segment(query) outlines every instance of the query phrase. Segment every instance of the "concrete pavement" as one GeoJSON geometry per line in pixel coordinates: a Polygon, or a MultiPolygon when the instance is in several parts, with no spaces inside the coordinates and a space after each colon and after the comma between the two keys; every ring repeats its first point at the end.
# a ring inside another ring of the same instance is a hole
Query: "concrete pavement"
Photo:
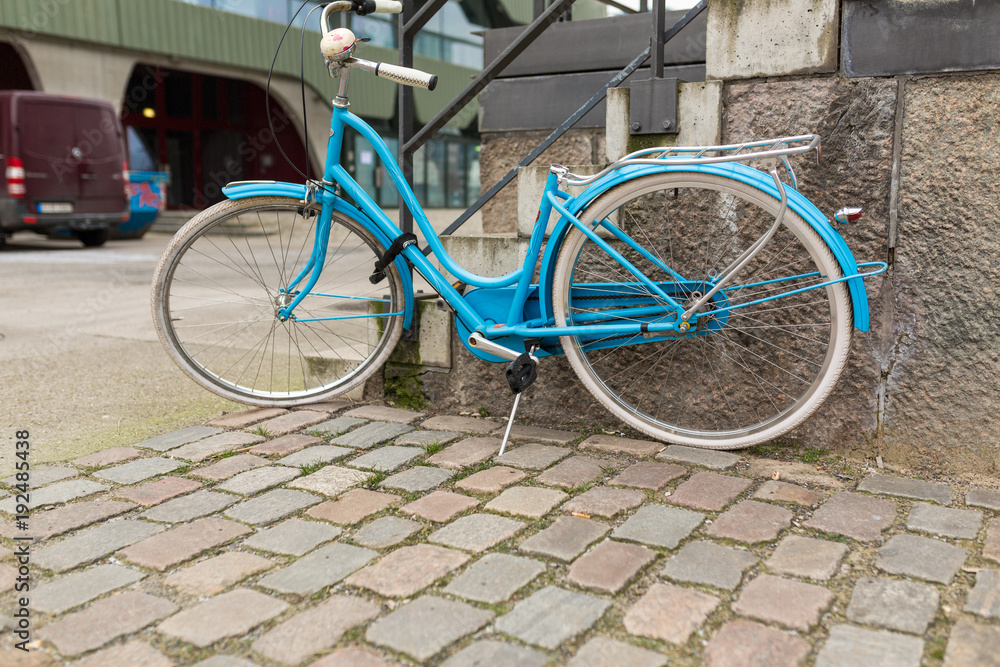
{"type": "Polygon", "coordinates": [[[253,409],[55,465],[31,466],[31,513],[24,529],[15,521],[17,478],[4,479],[2,543],[0,663],[19,665],[392,665],[396,664],[465,665],[1000,665],[1000,494],[995,486],[915,479],[849,462],[772,451],[712,452],[599,433],[515,426],[513,447],[496,459],[503,422],[464,415],[433,415],[382,406],[331,402],[293,411],[253,409]],[[29,598],[30,654],[13,649],[21,596],[29,598]],[[30,591],[17,593],[18,565],[13,552],[28,544],[30,591]]]}

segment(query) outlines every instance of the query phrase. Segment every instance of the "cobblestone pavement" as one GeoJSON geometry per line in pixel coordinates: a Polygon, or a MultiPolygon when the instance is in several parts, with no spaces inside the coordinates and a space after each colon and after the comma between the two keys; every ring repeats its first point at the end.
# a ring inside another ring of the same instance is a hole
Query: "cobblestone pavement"
{"type": "Polygon", "coordinates": [[[869,469],[835,473],[815,463],[777,461],[750,454],[711,452],[621,437],[518,426],[510,449],[497,460],[503,423],[464,416],[430,415],[383,406],[332,402],[293,411],[261,409],[223,416],[209,423],[31,472],[33,512],[24,531],[14,521],[16,479],[3,479],[0,585],[4,628],[0,642],[0,665],[195,665],[218,667],[289,665],[631,665],[1000,665],[1000,491],[904,478],[869,469]],[[31,653],[13,648],[19,597],[30,597],[31,653]],[[30,536],[31,591],[16,594],[18,537],[30,536]]]}

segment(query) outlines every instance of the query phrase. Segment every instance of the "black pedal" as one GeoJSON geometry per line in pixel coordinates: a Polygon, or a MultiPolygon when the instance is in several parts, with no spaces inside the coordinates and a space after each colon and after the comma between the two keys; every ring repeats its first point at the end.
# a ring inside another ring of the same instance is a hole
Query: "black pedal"
{"type": "Polygon", "coordinates": [[[537,378],[536,361],[526,352],[517,357],[514,361],[510,363],[506,370],[506,378],[513,394],[520,394],[532,384],[537,378]]]}

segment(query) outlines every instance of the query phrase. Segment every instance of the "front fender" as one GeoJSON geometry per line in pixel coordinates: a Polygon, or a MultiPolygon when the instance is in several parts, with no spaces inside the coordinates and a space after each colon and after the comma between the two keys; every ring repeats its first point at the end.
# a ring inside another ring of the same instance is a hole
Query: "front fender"
{"type": "MultiPolygon", "coordinates": [[[[780,194],[770,175],[742,164],[732,162],[700,165],[631,165],[611,172],[592,184],[582,193],[570,201],[567,208],[576,217],[596,198],[610,189],[626,181],[648,175],[670,172],[694,172],[722,176],[750,185],[780,200],[780,194]]],[[[835,256],[845,276],[859,274],[857,264],[848,246],[823,213],[798,191],[785,185],[789,207],[805,220],[819,235],[835,256]]],[[[561,217],[552,231],[541,263],[539,296],[543,301],[542,308],[546,317],[552,317],[551,290],[556,262],[563,242],[573,223],[561,217]]],[[[869,330],[869,307],[863,279],[858,277],[846,280],[852,301],[855,327],[861,331],[869,330]]]]}
{"type": "MultiPolygon", "coordinates": [[[[243,181],[230,183],[222,189],[227,198],[234,200],[258,196],[283,196],[304,200],[306,196],[306,186],[302,184],[272,181],[243,181]]],[[[382,245],[384,250],[390,246],[391,242],[365,212],[340,197],[332,196],[332,205],[334,210],[354,220],[372,234],[382,245]]],[[[413,295],[412,277],[404,258],[400,255],[394,261],[402,281],[405,301],[404,322],[404,329],[410,330],[413,318],[413,295]]]]}

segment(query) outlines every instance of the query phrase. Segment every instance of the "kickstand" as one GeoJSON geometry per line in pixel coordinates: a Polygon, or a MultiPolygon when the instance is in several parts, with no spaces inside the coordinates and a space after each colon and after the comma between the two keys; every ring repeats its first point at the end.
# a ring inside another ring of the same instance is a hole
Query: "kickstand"
{"type": "Polygon", "coordinates": [[[538,349],[540,341],[531,340],[526,342],[527,351],[516,358],[508,367],[506,371],[506,378],[511,389],[515,396],[513,405],[499,453],[498,458],[503,455],[512,427],[522,393],[537,379],[537,360],[532,354],[538,349]]]}

